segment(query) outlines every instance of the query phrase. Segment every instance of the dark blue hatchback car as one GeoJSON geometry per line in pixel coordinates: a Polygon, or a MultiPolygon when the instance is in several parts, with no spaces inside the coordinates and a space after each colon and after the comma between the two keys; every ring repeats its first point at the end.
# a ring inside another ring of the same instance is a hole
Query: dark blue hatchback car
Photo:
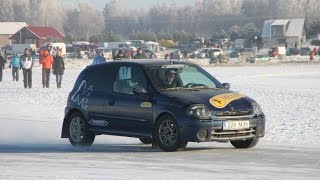
{"type": "Polygon", "coordinates": [[[68,138],[73,146],[89,146],[93,143],[95,136],[104,134],[139,138],[142,143],[157,145],[164,151],[174,151],[185,148],[188,142],[206,142],[210,141],[229,142],[236,148],[250,148],[256,145],[261,137],[265,135],[265,116],[257,102],[242,94],[228,90],[231,86],[227,83],[222,84],[199,66],[181,61],[129,60],[131,61],[115,61],[89,66],[81,72],[72,90],[69,95],[62,130],[62,138],[68,138]]]}

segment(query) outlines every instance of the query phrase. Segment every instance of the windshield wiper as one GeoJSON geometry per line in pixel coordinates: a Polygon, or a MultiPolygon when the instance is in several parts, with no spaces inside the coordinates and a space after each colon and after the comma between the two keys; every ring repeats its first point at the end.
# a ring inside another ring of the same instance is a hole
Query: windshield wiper
{"type": "Polygon", "coordinates": [[[195,89],[214,89],[218,90],[221,88],[214,88],[206,86],[193,86],[195,87],[186,88],[188,89],[192,89],[190,90],[195,89]]]}
{"type": "Polygon", "coordinates": [[[160,90],[167,91],[180,90],[184,90],[187,88],[179,87],[175,87],[173,88],[168,88],[162,89],[160,90]]]}

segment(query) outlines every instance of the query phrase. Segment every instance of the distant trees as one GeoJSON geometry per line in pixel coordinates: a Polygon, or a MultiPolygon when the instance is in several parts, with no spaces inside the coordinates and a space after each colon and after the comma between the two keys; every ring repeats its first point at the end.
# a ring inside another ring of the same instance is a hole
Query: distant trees
{"type": "Polygon", "coordinates": [[[78,5],[65,5],[64,0],[0,0],[0,21],[25,21],[29,24],[43,26],[52,26],[56,28],[67,36],[68,41],[76,40],[105,41],[115,41],[121,39],[168,40],[187,41],[198,36],[209,38],[213,36],[228,36],[232,39],[241,38],[251,38],[261,33],[264,21],[271,18],[306,18],[306,28],[308,33],[316,34],[320,32],[320,15],[318,12],[320,5],[317,0],[212,0],[197,0],[193,6],[177,6],[176,0],[172,0],[171,3],[167,4],[160,0],[150,9],[139,8],[141,9],[128,10],[124,10],[120,0],[108,0],[105,5],[102,11],[95,8],[86,0],[81,0],[78,5]]]}
{"type": "Polygon", "coordinates": [[[14,16],[13,5],[12,0],[1,0],[0,3],[0,21],[12,21],[14,20],[14,16]]]}
{"type": "Polygon", "coordinates": [[[122,28],[123,24],[123,21],[122,21],[125,14],[122,13],[120,2],[119,0],[109,0],[111,1],[107,2],[105,6],[103,11],[104,23],[104,31],[107,32],[117,33],[121,33],[122,28]]]}

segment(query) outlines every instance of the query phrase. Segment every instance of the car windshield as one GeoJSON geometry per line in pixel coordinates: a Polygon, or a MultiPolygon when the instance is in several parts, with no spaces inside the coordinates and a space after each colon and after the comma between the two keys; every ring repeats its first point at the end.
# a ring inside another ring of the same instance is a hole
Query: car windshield
{"type": "Polygon", "coordinates": [[[210,51],[215,52],[221,52],[221,50],[219,49],[213,49],[210,51]]]}
{"type": "Polygon", "coordinates": [[[199,52],[202,53],[206,53],[210,50],[208,49],[203,49],[199,52]]]}
{"type": "Polygon", "coordinates": [[[197,67],[192,65],[178,64],[171,64],[173,65],[168,65],[152,67],[148,68],[147,70],[152,80],[158,89],[163,90],[191,90],[212,89],[220,89],[223,87],[220,82],[204,73],[201,69],[197,67]]]}

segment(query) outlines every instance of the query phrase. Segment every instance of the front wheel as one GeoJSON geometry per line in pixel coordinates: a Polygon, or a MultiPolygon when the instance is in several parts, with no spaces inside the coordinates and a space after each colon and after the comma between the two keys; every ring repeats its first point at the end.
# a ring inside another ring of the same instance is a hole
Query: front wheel
{"type": "Polygon", "coordinates": [[[259,138],[255,137],[257,138],[242,140],[230,141],[231,144],[236,148],[251,148],[255,146],[259,141],[259,138]]]}
{"type": "Polygon", "coordinates": [[[71,144],[76,147],[87,147],[91,146],[94,141],[95,137],[95,135],[91,132],[88,129],[87,123],[86,122],[84,118],[80,112],[75,112],[70,116],[67,129],[68,129],[68,137],[71,144]]]}
{"type": "Polygon", "coordinates": [[[159,146],[163,151],[171,152],[175,151],[182,150],[187,146],[187,142],[181,142],[180,139],[180,135],[179,128],[176,123],[175,119],[168,115],[165,115],[160,118],[157,124],[155,131],[156,139],[159,146]]]}

